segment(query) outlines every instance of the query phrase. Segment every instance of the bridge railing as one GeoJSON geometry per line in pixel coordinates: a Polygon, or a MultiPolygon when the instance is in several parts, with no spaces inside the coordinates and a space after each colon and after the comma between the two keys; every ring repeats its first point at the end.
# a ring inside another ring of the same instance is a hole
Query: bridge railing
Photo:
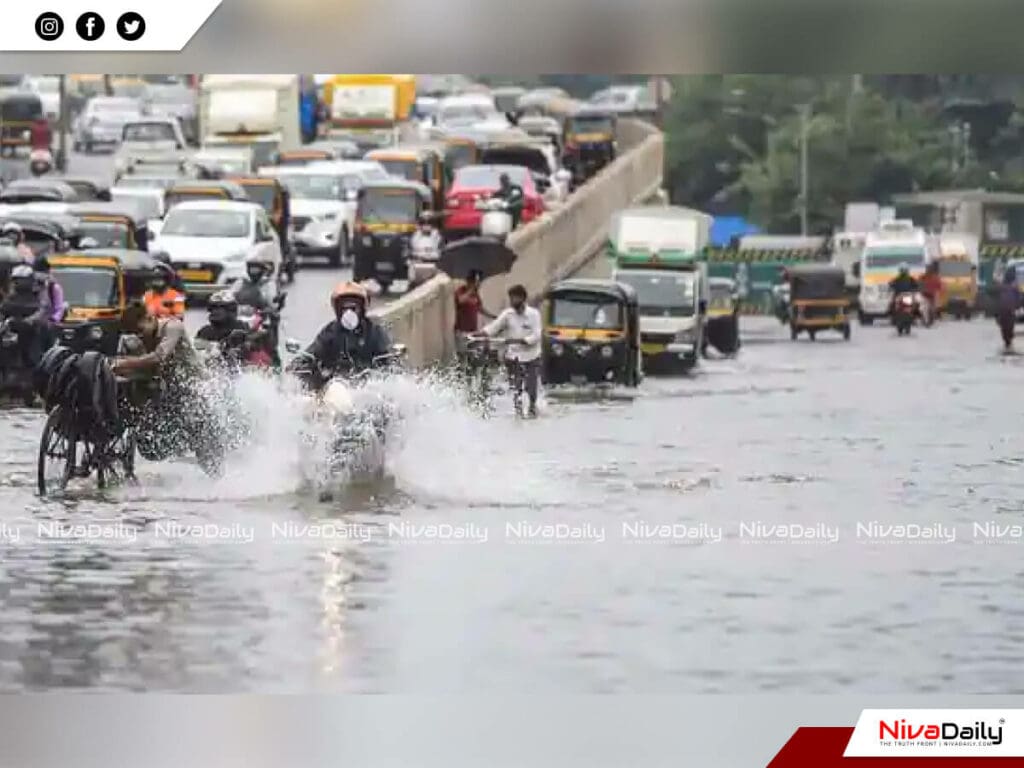
{"type": "MultiPolygon", "coordinates": [[[[518,256],[511,273],[486,280],[481,292],[485,306],[494,313],[505,305],[507,288],[514,283],[522,283],[533,297],[539,296],[550,282],[572,273],[603,248],[612,216],[615,212],[647,200],[661,188],[664,162],[664,136],[650,123],[633,119],[621,119],[619,123],[618,142],[619,154],[615,161],[579,189],[560,207],[512,234],[508,243],[518,256]]],[[[407,345],[410,364],[419,367],[450,358],[454,353],[454,283],[444,275],[434,278],[374,313],[390,330],[394,340],[407,345]]]]}

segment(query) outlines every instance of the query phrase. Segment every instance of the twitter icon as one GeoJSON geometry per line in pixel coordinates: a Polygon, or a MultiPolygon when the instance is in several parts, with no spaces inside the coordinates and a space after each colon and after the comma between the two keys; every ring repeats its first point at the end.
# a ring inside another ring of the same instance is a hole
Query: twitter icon
{"type": "Polygon", "coordinates": [[[127,41],[132,42],[139,40],[145,32],[145,21],[139,13],[135,12],[126,12],[120,16],[117,22],[116,27],[118,33],[121,38],[127,41]]]}

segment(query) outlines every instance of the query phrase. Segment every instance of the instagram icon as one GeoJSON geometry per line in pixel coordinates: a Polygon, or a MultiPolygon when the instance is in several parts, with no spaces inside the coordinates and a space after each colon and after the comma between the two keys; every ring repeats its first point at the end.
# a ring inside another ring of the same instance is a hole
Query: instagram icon
{"type": "Polygon", "coordinates": [[[58,39],[62,35],[64,28],[64,24],[62,19],[58,14],[51,12],[44,12],[37,17],[35,24],[36,35],[43,40],[48,41],[53,41],[58,39]]]}

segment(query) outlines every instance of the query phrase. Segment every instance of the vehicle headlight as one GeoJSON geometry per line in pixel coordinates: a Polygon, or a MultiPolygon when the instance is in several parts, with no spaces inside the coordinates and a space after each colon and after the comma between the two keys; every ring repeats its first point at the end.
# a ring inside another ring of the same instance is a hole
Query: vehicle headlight
{"type": "Polygon", "coordinates": [[[372,246],[373,242],[373,237],[365,234],[362,238],[362,244],[365,246],[372,246]]]}
{"type": "Polygon", "coordinates": [[[613,355],[613,349],[610,345],[606,345],[601,347],[601,353],[602,357],[606,358],[611,358],[613,355]]]}
{"type": "Polygon", "coordinates": [[[89,331],[89,335],[90,339],[95,340],[100,340],[103,336],[103,329],[99,326],[92,326],[89,331]]]}
{"type": "Polygon", "coordinates": [[[553,342],[551,345],[551,351],[555,356],[559,356],[563,355],[564,351],[563,345],[557,342],[553,342]]]}

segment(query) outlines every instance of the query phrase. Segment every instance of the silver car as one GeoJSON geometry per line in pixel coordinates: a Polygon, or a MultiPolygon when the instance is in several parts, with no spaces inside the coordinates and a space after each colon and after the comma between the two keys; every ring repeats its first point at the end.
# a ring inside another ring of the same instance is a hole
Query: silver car
{"type": "Polygon", "coordinates": [[[142,117],[142,108],[140,102],[133,98],[97,96],[89,101],[75,122],[73,134],[73,150],[91,153],[99,147],[113,152],[121,143],[124,125],[130,122],[137,121],[142,117]]]}

